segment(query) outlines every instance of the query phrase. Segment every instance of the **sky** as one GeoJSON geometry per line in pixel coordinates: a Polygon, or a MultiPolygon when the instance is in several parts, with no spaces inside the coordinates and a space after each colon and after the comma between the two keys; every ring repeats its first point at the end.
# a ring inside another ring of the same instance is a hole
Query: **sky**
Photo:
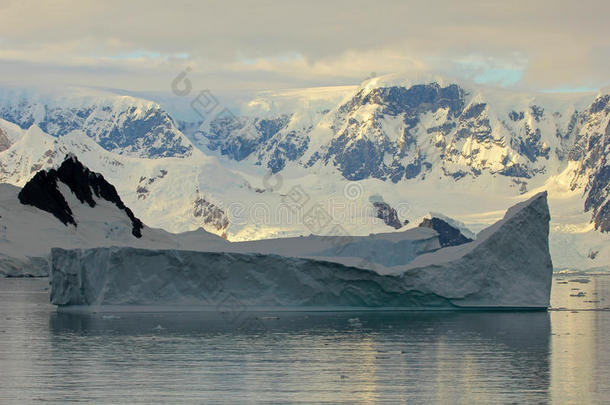
{"type": "Polygon", "coordinates": [[[429,72],[491,85],[530,91],[578,91],[593,90],[610,85],[610,2],[606,0],[452,1],[316,1],[112,1],[56,1],[0,0],[0,83],[19,86],[49,84],[58,85],[80,85],[138,91],[168,91],[173,79],[187,67],[194,82],[201,87],[231,92],[358,84],[373,74],[429,72]]]}

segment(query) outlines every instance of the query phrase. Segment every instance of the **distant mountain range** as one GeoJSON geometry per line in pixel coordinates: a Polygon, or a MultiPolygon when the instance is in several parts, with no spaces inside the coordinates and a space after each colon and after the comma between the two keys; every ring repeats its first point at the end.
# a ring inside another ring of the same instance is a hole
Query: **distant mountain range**
{"type": "Polygon", "coordinates": [[[193,146],[176,127],[171,117],[157,103],[132,97],[92,93],[93,94],[69,93],[62,95],[33,93],[29,91],[11,89],[4,90],[0,97],[0,117],[26,130],[34,124],[51,136],[60,137],[76,130],[82,131],[108,151],[144,158],[184,157],[192,155],[193,146]]]}
{"type": "Polygon", "coordinates": [[[0,182],[22,186],[39,170],[59,167],[65,155],[72,152],[91,169],[104,174],[131,208],[148,224],[178,233],[200,227],[235,240],[316,233],[297,214],[293,219],[283,211],[286,198],[298,185],[312,202],[322,204],[332,221],[351,235],[363,235],[417,225],[429,210],[444,212],[477,229],[498,219],[492,211],[519,198],[548,188],[552,219],[551,248],[556,266],[588,268],[603,267],[606,247],[610,256],[610,171],[608,163],[610,132],[610,96],[606,90],[595,94],[523,94],[435,77],[415,80],[396,76],[374,78],[341,93],[312,97],[312,91],[292,91],[290,97],[266,93],[248,103],[234,116],[220,116],[201,122],[176,122],[162,106],[152,101],[88,89],[44,90],[0,89],[0,182]],[[356,196],[344,192],[356,183],[356,196]]]}
{"type": "Polygon", "coordinates": [[[224,118],[212,121],[208,127],[196,131],[208,140],[207,147],[237,161],[245,160],[268,167],[274,173],[280,172],[290,163],[308,168],[318,165],[335,167],[346,180],[358,180],[373,178],[395,183],[410,179],[425,181],[427,177],[440,176],[450,177],[457,181],[465,177],[477,178],[484,172],[509,178],[520,193],[526,193],[531,178],[546,178],[555,174],[574,161],[580,169],[573,179],[575,189],[579,181],[586,182],[587,202],[584,209],[592,211],[596,227],[607,233],[610,229],[607,215],[610,211],[607,154],[610,136],[610,94],[604,94],[574,97],[518,94],[478,87],[471,89],[455,83],[439,81],[421,84],[403,85],[372,80],[330,111],[320,111],[315,120],[301,111],[270,118],[247,117],[229,122],[224,118]]]}

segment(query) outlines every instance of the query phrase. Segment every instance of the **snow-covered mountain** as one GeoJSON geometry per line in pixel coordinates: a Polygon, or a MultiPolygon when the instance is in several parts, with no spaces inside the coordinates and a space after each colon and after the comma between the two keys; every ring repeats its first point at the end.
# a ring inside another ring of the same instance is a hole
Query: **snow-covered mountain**
{"type": "MultiPolygon", "coordinates": [[[[0,152],[0,181],[23,187],[39,170],[59,167],[67,153],[73,153],[94,171],[104,174],[118,189],[120,194],[125,196],[128,205],[143,213],[145,222],[152,223],[173,231],[195,229],[200,225],[220,234],[224,233],[228,226],[227,216],[217,205],[217,200],[214,196],[214,190],[241,186],[246,181],[224,169],[215,158],[204,156],[196,149],[189,157],[148,159],[125,156],[106,151],[82,131],[75,131],[57,138],[44,133],[40,128],[34,125],[27,130],[21,130],[15,137],[15,141],[7,150],[0,152]]],[[[0,121],[0,127],[4,127],[6,122],[0,121]]]]}
{"type": "Polygon", "coordinates": [[[128,218],[131,223],[131,235],[141,239],[143,224],[121,200],[115,188],[103,178],[102,174],[94,173],[80,163],[75,155],[69,154],[58,169],[44,170],[38,172],[32,179],[28,181],[19,193],[18,198],[22,205],[30,205],[52,214],[66,226],[71,225],[78,227],[77,218],[66,200],[67,190],[61,191],[67,186],[72,195],[82,204],[86,204],[93,208],[101,201],[112,204],[128,218]]]}
{"type": "Polygon", "coordinates": [[[574,146],[571,150],[569,159],[578,163],[572,183],[572,188],[577,188],[579,183],[586,181],[585,192],[586,197],[584,210],[593,212],[593,220],[596,228],[604,232],[610,232],[610,124],[609,120],[610,114],[610,94],[605,94],[597,97],[586,113],[582,115],[582,125],[578,131],[574,146]]]}
{"type": "Polygon", "coordinates": [[[228,121],[222,117],[201,128],[198,134],[208,139],[207,147],[231,159],[268,167],[274,173],[280,172],[288,165],[316,168],[333,167],[346,179],[357,181],[371,178],[398,183],[405,180],[427,181],[431,178],[450,178],[458,182],[465,178],[476,179],[485,174],[495,178],[504,177],[515,191],[523,194],[551,176],[561,173],[573,161],[580,167],[572,180],[575,185],[580,181],[587,195],[584,209],[593,213],[596,227],[604,231],[609,230],[608,181],[608,167],[609,95],[603,92],[597,95],[533,94],[517,93],[434,77],[420,83],[408,81],[400,77],[389,76],[369,80],[333,108],[321,111],[308,105],[309,111],[297,110],[289,114],[284,111],[273,119],[268,111],[263,118],[248,116],[228,121]]]}
{"type": "Polygon", "coordinates": [[[145,226],[123,202],[114,187],[101,174],[92,172],[81,164],[75,156],[69,154],[57,169],[39,171],[22,189],[8,184],[0,184],[0,273],[11,275],[43,275],[47,273],[46,259],[52,247],[76,248],[107,246],[133,246],[145,248],[210,248],[227,243],[224,239],[201,230],[177,236],[166,231],[145,226]]]}
{"type": "Polygon", "coordinates": [[[517,93],[435,77],[413,80],[391,76],[368,80],[360,86],[261,94],[243,105],[240,114],[220,116],[203,123],[180,123],[181,132],[166,112],[156,103],[131,97],[80,89],[63,95],[0,90],[0,182],[22,186],[39,170],[59,167],[66,153],[74,153],[89,168],[104,175],[143,222],[175,233],[202,228],[232,240],[243,240],[340,232],[352,236],[406,229],[420,224],[429,211],[442,212],[478,231],[499,218],[500,211],[524,197],[548,189],[551,212],[551,252],[557,268],[601,268],[610,263],[608,159],[609,93],[570,95],[517,93]],[[320,208],[325,220],[313,227],[307,216],[320,208]],[[163,118],[159,128],[141,116],[149,113],[163,118]],[[296,211],[288,204],[300,198],[296,211]]]}
{"type": "Polygon", "coordinates": [[[84,132],[106,150],[137,157],[148,158],[173,157],[186,157],[192,154],[193,146],[177,128],[171,117],[157,103],[132,97],[116,95],[101,91],[77,89],[68,89],[59,93],[50,91],[42,92],[35,92],[31,90],[11,89],[0,89],[0,118],[16,124],[25,129],[35,125],[48,134],[57,137],[65,135],[74,130],[79,130],[84,132]]]}
{"type": "Polygon", "coordinates": [[[465,85],[439,78],[423,83],[404,83],[394,78],[368,80],[349,97],[330,110],[284,113],[273,118],[245,117],[237,120],[220,117],[200,131],[208,140],[208,146],[235,160],[249,159],[256,164],[265,164],[274,172],[281,171],[287,162],[294,161],[302,166],[329,165],[336,167],[346,179],[355,180],[374,178],[396,182],[413,178],[424,179],[436,171],[457,180],[466,176],[477,177],[484,171],[513,178],[523,184],[538,174],[554,174],[573,148],[580,130],[589,117],[594,99],[592,95],[569,97],[562,95],[529,95],[471,85],[465,85]]]}

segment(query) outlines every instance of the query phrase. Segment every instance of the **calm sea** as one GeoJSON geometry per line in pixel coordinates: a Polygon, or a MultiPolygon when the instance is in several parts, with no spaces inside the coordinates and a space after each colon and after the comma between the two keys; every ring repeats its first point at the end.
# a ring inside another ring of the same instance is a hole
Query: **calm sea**
{"type": "Polygon", "coordinates": [[[610,400],[610,276],[560,275],[553,280],[552,310],[545,312],[415,312],[347,313],[247,313],[252,327],[245,327],[225,314],[196,313],[134,314],[62,314],[48,303],[48,280],[0,279],[0,404],[52,403],[133,404],[226,403],[436,403],[599,403],[610,400]]]}

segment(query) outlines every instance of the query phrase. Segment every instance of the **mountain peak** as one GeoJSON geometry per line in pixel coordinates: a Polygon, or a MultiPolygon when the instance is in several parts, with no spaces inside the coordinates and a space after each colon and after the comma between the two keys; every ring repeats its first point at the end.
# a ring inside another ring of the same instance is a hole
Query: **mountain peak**
{"type": "Polygon", "coordinates": [[[18,196],[20,202],[25,205],[31,205],[52,214],[65,225],[71,224],[76,227],[77,223],[72,210],[58,186],[58,181],[66,185],[81,203],[86,204],[93,208],[97,205],[96,199],[106,200],[112,203],[120,210],[124,211],[132,224],[132,233],[135,237],[140,238],[143,224],[121,200],[114,186],[107,182],[102,175],[91,171],[82,164],[74,154],[70,153],[65,158],[59,168],[46,171],[39,171],[23,188],[18,196]]]}

